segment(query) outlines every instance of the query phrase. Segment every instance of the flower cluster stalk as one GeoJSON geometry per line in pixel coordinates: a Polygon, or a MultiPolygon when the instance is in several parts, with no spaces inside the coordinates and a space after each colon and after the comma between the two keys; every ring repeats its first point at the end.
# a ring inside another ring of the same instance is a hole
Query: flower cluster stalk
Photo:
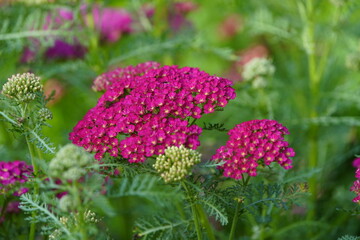
{"type": "MultiPolygon", "coordinates": [[[[240,214],[239,212],[241,208],[242,201],[238,200],[237,201],[236,207],[234,215],[230,232],[229,239],[230,240],[234,240],[236,228],[237,224],[240,214]]],[[[243,187],[246,188],[249,182],[250,178],[250,176],[247,177],[245,181],[243,175],[242,177],[243,187]]]]}
{"type": "Polygon", "coordinates": [[[190,202],[191,209],[193,218],[198,240],[202,240],[203,238],[202,225],[205,229],[207,234],[208,239],[213,240],[215,240],[215,238],[213,230],[203,209],[200,205],[196,203],[194,197],[191,192],[187,186],[185,181],[181,181],[181,184],[187,195],[190,202]]]}

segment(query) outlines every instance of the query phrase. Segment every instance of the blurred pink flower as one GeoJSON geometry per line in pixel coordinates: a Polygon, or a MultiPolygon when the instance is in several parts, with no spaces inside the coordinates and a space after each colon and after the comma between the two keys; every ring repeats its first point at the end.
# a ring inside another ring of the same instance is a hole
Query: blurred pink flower
{"type": "Polygon", "coordinates": [[[354,166],[352,167],[359,168],[360,168],[360,158],[356,158],[355,160],[354,158],[352,165],[354,166]]]}
{"type": "Polygon", "coordinates": [[[124,33],[128,33],[132,32],[132,22],[133,20],[131,15],[126,10],[118,8],[101,8],[96,5],[92,9],[92,13],[94,21],[95,27],[100,33],[101,37],[103,41],[112,43],[118,41],[124,33]]]}
{"type": "Polygon", "coordinates": [[[242,29],[243,25],[243,21],[242,17],[238,14],[231,14],[224,19],[222,23],[221,21],[219,28],[218,26],[218,31],[221,37],[225,39],[228,39],[236,35],[242,29]]]}
{"type": "Polygon", "coordinates": [[[53,93],[51,92],[55,91],[55,93],[53,97],[53,99],[48,102],[48,106],[54,105],[56,103],[62,98],[65,93],[65,86],[59,81],[55,79],[48,79],[44,84],[44,94],[47,98],[48,97],[53,93]]]}
{"type": "Polygon", "coordinates": [[[194,3],[190,1],[184,1],[182,2],[177,2],[172,5],[169,10],[169,14],[168,19],[170,28],[175,32],[177,32],[183,29],[190,28],[192,27],[192,23],[188,20],[186,19],[186,15],[191,12],[197,9],[198,6],[194,3]]]}

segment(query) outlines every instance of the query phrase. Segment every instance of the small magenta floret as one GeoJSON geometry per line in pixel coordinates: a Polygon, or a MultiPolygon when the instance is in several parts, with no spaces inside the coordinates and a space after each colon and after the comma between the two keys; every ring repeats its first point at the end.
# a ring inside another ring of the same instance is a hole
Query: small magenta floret
{"type": "Polygon", "coordinates": [[[156,159],[156,163],[153,166],[160,174],[162,178],[163,178],[165,182],[171,182],[178,181],[182,179],[191,173],[191,169],[195,164],[200,163],[201,159],[201,154],[194,150],[186,148],[182,145],[179,147],[173,146],[166,149],[164,154],[159,155],[156,159]]]}
{"type": "Polygon", "coordinates": [[[290,158],[295,156],[295,152],[284,139],[284,135],[289,134],[288,129],[281,124],[274,120],[265,120],[252,120],[237,125],[227,133],[230,137],[225,146],[220,147],[212,158],[215,161],[224,161],[225,163],[218,168],[225,170],[223,171],[224,176],[236,179],[241,179],[245,173],[251,176],[257,176],[257,167],[260,165],[269,165],[273,162],[276,162],[281,165],[284,169],[288,169],[292,168],[292,162],[290,158]]]}
{"type": "Polygon", "coordinates": [[[157,63],[150,62],[123,69],[118,69],[102,75],[103,80],[96,80],[97,90],[106,90],[95,107],[91,109],[75,127],[70,135],[70,139],[74,144],[84,147],[87,151],[96,153],[95,158],[100,160],[106,152],[114,157],[121,156],[131,162],[143,162],[147,157],[162,154],[167,147],[184,145],[186,148],[195,149],[201,144],[198,139],[202,130],[199,126],[190,124],[188,120],[192,118],[198,119],[203,115],[225,106],[229,100],[235,98],[235,93],[230,80],[210,75],[196,68],[171,66],[160,67],[157,63]]]}

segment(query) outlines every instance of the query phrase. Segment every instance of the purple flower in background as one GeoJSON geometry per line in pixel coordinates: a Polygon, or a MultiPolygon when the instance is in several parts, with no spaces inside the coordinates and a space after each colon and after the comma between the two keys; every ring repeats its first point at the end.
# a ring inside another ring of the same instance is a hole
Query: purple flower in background
{"type": "MultiPolygon", "coordinates": [[[[15,214],[20,213],[20,209],[19,208],[20,202],[18,201],[12,201],[8,203],[5,210],[5,214],[15,214]]],[[[2,216],[0,219],[0,224],[4,222],[5,220],[5,216],[2,216]]],[[[0,208],[0,213],[2,212],[2,208],[0,208]]]]}
{"type": "Polygon", "coordinates": [[[174,32],[177,32],[181,30],[181,29],[188,28],[192,27],[192,23],[188,20],[187,21],[186,16],[188,13],[197,9],[197,5],[194,3],[190,1],[185,1],[181,2],[177,2],[173,4],[173,5],[170,9],[169,17],[168,18],[169,24],[171,28],[174,32]]]}
{"type": "Polygon", "coordinates": [[[83,58],[86,52],[87,51],[85,47],[78,43],[70,44],[64,41],[60,40],[55,40],[54,45],[46,50],[45,54],[46,58],[51,59],[72,59],[83,58]]]}
{"type": "Polygon", "coordinates": [[[117,8],[101,8],[95,5],[92,10],[93,17],[96,29],[100,32],[101,38],[104,41],[112,43],[118,41],[124,33],[130,33],[132,30],[131,23],[132,25],[132,18],[130,14],[126,10],[117,8]]]}
{"type": "Polygon", "coordinates": [[[24,162],[23,161],[3,162],[4,161],[0,162],[0,193],[6,193],[12,191],[14,196],[19,196],[28,191],[28,190],[29,189],[20,187],[19,189],[14,188],[14,186],[24,184],[32,174],[32,166],[28,165],[24,162]]]}

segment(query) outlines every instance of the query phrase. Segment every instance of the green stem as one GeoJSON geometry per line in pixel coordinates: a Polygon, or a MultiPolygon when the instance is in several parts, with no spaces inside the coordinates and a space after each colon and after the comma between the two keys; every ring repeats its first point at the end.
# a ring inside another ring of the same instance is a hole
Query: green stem
{"type": "MultiPolygon", "coordinates": [[[[26,142],[28,147],[32,165],[33,167],[33,173],[34,177],[37,177],[38,171],[37,165],[36,165],[34,157],[34,153],[33,148],[29,140],[29,136],[25,136],[26,142]]],[[[32,222],[30,226],[29,239],[29,240],[33,240],[35,239],[36,227],[36,223],[34,222],[32,222]]],[[[36,196],[39,194],[39,187],[37,183],[35,181],[34,183],[34,191],[33,195],[36,196]]],[[[32,218],[36,218],[36,212],[35,210],[32,214],[32,218]]]]}
{"type": "Polygon", "coordinates": [[[85,214],[85,211],[84,211],[82,202],[81,197],[79,191],[78,181],[74,181],[73,184],[73,193],[75,197],[76,205],[76,209],[78,210],[77,215],[78,230],[81,234],[81,239],[83,240],[87,240],[88,238],[86,229],[84,228],[85,224],[84,218],[85,214]]]}
{"type": "MultiPolygon", "coordinates": [[[[315,35],[314,37],[315,26],[313,18],[314,14],[313,0],[308,0],[306,3],[306,10],[307,14],[306,25],[306,30],[309,48],[307,52],[309,77],[309,83],[311,95],[310,100],[311,98],[309,117],[312,118],[317,118],[318,114],[317,110],[319,97],[319,85],[321,77],[321,73],[317,65],[317,59],[315,53],[315,35]]],[[[309,154],[308,158],[309,160],[308,165],[309,169],[315,169],[318,165],[318,126],[312,125],[309,130],[309,154]]],[[[309,186],[311,194],[312,205],[308,215],[308,219],[312,219],[315,215],[315,206],[317,194],[317,179],[315,175],[309,179],[309,186]]]]}
{"type": "Polygon", "coordinates": [[[200,223],[198,217],[198,213],[195,205],[194,200],[191,194],[184,181],[181,181],[181,183],[187,194],[190,201],[191,209],[195,226],[196,231],[198,240],[202,240],[202,233],[200,223]]]}
{"type": "MultiPolygon", "coordinates": [[[[235,211],[233,219],[230,233],[229,238],[229,240],[233,240],[235,236],[235,233],[238,220],[240,215],[239,210],[240,212],[240,207],[242,202],[241,199],[236,199],[237,202],[235,211]]],[[[242,175],[242,184],[244,188],[247,187],[248,184],[250,179],[250,176],[247,176],[246,180],[244,180],[244,176],[242,175]]]]}
{"type": "Polygon", "coordinates": [[[197,211],[200,218],[200,220],[202,224],[205,228],[207,233],[208,239],[213,240],[215,240],[215,237],[213,229],[211,225],[208,220],[208,218],[203,208],[199,204],[195,204],[195,207],[197,211]]]}
{"type": "MultiPolygon", "coordinates": [[[[29,138],[29,137],[25,132],[25,137],[26,143],[28,147],[30,157],[33,168],[33,174],[35,178],[37,177],[38,173],[38,168],[35,159],[34,150],[29,138]]],[[[30,226],[29,236],[29,240],[33,240],[35,239],[36,231],[36,223],[34,222],[32,222],[30,226]]],[[[26,117],[27,104],[25,104],[20,106],[21,113],[21,117],[24,118],[26,117]]],[[[36,197],[39,193],[39,187],[37,183],[35,181],[34,183],[34,190],[33,195],[36,197]]],[[[36,212],[35,210],[32,214],[32,216],[35,220],[36,216],[36,212]]]]}
{"type": "Polygon", "coordinates": [[[240,200],[237,200],[236,208],[235,211],[233,219],[230,233],[229,240],[233,240],[234,239],[236,226],[238,221],[238,217],[241,203],[240,204],[240,200]]]}

